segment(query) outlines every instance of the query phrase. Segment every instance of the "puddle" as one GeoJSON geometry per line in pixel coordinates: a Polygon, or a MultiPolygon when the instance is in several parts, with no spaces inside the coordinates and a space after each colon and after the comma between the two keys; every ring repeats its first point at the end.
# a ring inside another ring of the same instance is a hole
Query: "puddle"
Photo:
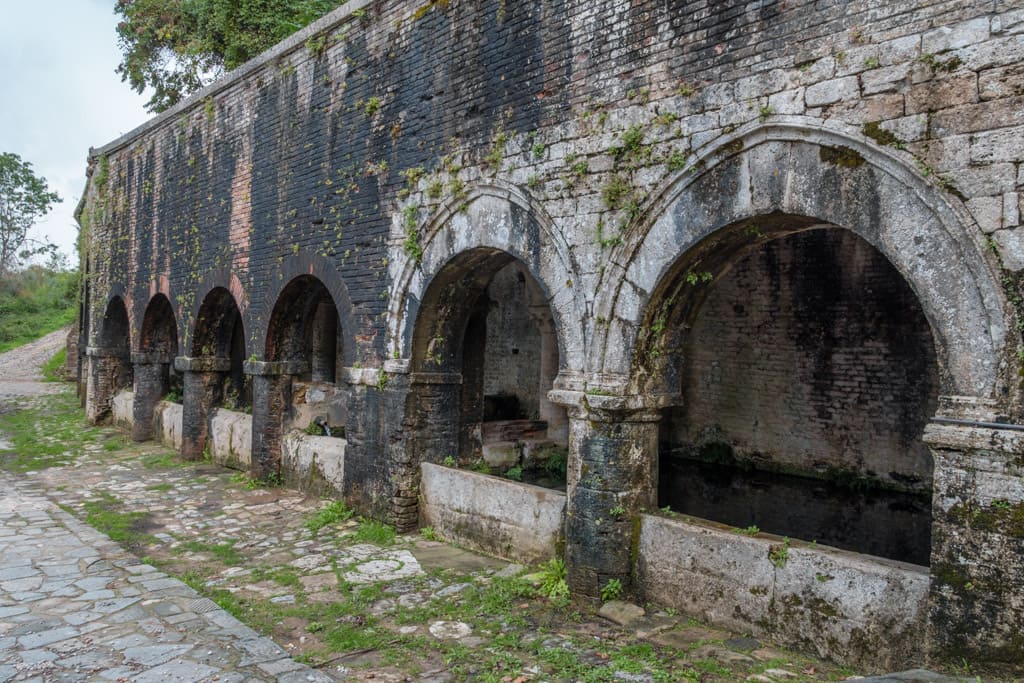
{"type": "Polygon", "coordinates": [[[755,525],[765,532],[824,544],[856,552],[927,566],[931,544],[931,503],[928,494],[911,494],[886,490],[857,491],[825,481],[758,470],[746,470],[727,465],[713,464],[663,456],[659,479],[659,507],[670,506],[673,511],[742,528],[755,525]]]}

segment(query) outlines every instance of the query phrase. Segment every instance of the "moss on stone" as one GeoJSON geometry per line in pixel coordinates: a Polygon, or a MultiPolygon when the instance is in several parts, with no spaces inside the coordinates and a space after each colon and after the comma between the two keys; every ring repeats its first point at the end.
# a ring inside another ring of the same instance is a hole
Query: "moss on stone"
{"type": "Polygon", "coordinates": [[[969,528],[981,531],[1019,538],[1024,537],[1024,502],[1013,503],[1003,500],[997,500],[986,506],[979,506],[972,503],[955,504],[948,513],[951,520],[969,528]]]}
{"type": "Polygon", "coordinates": [[[863,124],[862,133],[867,137],[875,141],[884,146],[900,147],[903,145],[903,141],[890,131],[881,128],[878,122],[871,122],[863,124]]]}
{"type": "Polygon", "coordinates": [[[830,146],[821,146],[819,153],[820,159],[826,163],[830,163],[845,168],[856,168],[863,165],[867,162],[860,153],[850,148],[843,146],[834,147],[830,146]]]}

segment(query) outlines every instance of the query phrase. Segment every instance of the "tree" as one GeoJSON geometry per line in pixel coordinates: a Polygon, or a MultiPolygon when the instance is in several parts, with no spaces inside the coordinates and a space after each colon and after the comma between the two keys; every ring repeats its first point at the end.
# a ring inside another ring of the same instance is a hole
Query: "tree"
{"type": "Polygon", "coordinates": [[[57,193],[49,191],[46,180],[35,175],[29,163],[24,161],[16,154],[3,152],[0,156],[0,276],[4,276],[23,259],[39,254],[56,252],[56,245],[30,238],[27,233],[36,220],[46,214],[54,203],[62,201],[57,193]]]}
{"type": "Polygon", "coordinates": [[[155,91],[146,106],[152,112],[163,111],[228,71],[235,68],[341,4],[342,0],[118,0],[114,10],[122,17],[117,29],[123,58],[116,71],[140,94],[148,87],[155,91]]]}

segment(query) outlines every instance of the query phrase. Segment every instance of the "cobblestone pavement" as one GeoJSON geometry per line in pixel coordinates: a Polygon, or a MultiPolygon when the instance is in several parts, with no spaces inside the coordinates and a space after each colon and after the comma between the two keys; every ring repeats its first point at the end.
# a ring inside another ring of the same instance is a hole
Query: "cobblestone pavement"
{"type": "MultiPolygon", "coordinates": [[[[796,681],[847,680],[854,672],[650,607],[606,605],[603,619],[589,605],[549,600],[536,592],[540,577],[528,569],[471,553],[433,539],[430,533],[396,537],[388,527],[355,517],[341,506],[282,487],[264,488],[240,473],[207,463],[182,463],[175,453],[155,444],[130,444],[115,429],[84,429],[74,396],[66,392],[40,398],[50,387],[11,388],[3,369],[17,369],[18,382],[36,383],[26,366],[46,359],[39,349],[0,355],[0,412],[35,402],[31,411],[39,444],[56,443],[57,454],[0,475],[0,683],[7,681],[389,681],[491,681],[509,683],[574,680],[646,683],[665,681],[796,681]],[[118,543],[91,528],[105,529],[118,543]]],[[[11,467],[0,452],[0,466],[11,467]]]]}
{"type": "Polygon", "coordinates": [[[291,683],[331,679],[294,661],[283,648],[252,630],[186,585],[123,551],[118,545],[55,506],[29,484],[4,476],[0,480],[0,659],[0,680],[57,681],[134,681],[139,683],[213,681],[276,681],[291,683]]]}

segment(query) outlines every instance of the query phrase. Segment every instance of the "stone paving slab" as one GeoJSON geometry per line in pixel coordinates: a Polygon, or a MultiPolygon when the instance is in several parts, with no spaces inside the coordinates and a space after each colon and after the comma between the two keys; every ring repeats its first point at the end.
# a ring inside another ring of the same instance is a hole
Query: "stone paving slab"
{"type": "Polygon", "coordinates": [[[7,475],[0,475],[0,681],[129,681],[135,683],[176,683],[272,681],[332,681],[332,677],[294,661],[281,646],[259,635],[189,587],[129,555],[107,537],[71,517],[32,489],[31,485],[7,475]]]}

